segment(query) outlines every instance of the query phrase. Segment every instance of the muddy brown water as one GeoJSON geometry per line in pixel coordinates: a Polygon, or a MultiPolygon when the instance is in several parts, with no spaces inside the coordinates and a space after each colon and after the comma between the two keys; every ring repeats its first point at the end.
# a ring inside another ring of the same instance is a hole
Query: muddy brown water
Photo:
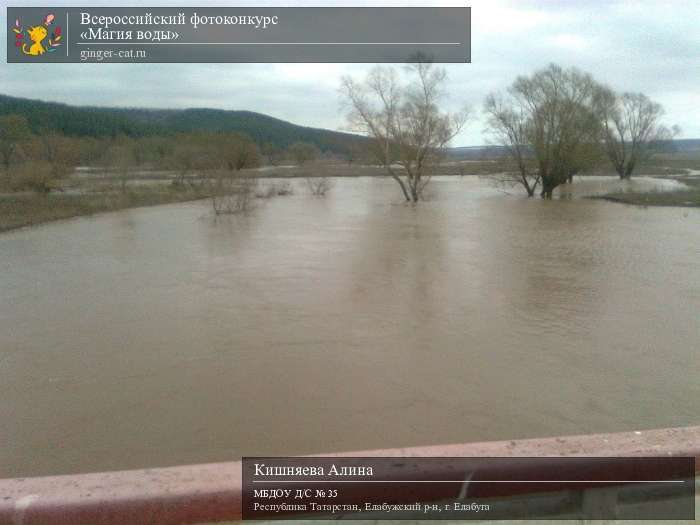
{"type": "MultiPolygon", "coordinates": [[[[329,196],[315,199],[299,183],[293,196],[260,201],[252,214],[214,220],[206,202],[168,205],[63,221],[0,235],[0,477],[52,474],[230,460],[246,455],[280,455],[692,425],[700,420],[700,209],[640,208],[576,197],[617,187],[613,179],[588,179],[565,193],[572,198],[548,201],[504,195],[479,178],[435,179],[430,187],[430,200],[417,206],[404,205],[393,180],[373,178],[337,180],[329,196]]],[[[640,178],[631,188],[671,184],[640,178]]]]}

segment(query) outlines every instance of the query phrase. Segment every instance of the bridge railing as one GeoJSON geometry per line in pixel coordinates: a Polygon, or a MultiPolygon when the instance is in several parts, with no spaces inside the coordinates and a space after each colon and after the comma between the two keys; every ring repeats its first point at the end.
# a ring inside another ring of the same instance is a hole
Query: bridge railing
{"type": "MultiPolygon", "coordinates": [[[[240,520],[242,507],[241,462],[219,463],[124,471],[28,478],[0,479],[0,525],[35,525],[40,524],[65,525],[182,524],[240,520]]],[[[700,426],[619,433],[444,445],[363,451],[323,455],[342,457],[500,457],[511,458],[534,457],[603,457],[688,456],[696,458],[696,470],[700,456],[700,426]]]]}

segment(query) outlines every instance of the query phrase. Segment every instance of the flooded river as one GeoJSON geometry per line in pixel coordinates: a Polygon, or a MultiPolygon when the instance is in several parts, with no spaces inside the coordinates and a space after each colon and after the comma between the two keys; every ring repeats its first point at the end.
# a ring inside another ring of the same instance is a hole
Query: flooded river
{"type": "MultiPolygon", "coordinates": [[[[476,177],[433,180],[429,201],[413,206],[401,203],[399,188],[388,178],[341,179],[325,198],[314,198],[299,184],[294,195],[259,202],[252,214],[214,220],[207,202],[165,205],[66,221],[0,234],[0,477],[93,471],[238,459],[241,455],[278,455],[679,426],[700,422],[700,209],[642,208],[578,198],[544,201],[503,194],[476,177]]],[[[573,186],[583,192],[609,191],[612,179],[590,179],[573,186]]]]}

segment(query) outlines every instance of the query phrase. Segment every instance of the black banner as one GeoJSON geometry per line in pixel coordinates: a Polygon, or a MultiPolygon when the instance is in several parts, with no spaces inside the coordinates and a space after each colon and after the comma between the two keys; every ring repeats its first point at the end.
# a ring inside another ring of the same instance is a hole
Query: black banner
{"type": "Polygon", "coordinates": [[[243,519],[440,519],[461,520],[549,518],[594,519],[695,519],[694,481],[696,460],[687,457],[593,458],[588,457],[478,458],[335,458],[329,457],[243,458],[243,519]]]}
{"type": "Polygon", "coordinates": [[[427,59],[437,62],[469,62],[471,52],[470,7],[110,7],[11,7],[7,9],[7,62],[12,63],[213,63],[252,62],[256,63],[295,62],[309,63],[410,62],[427,59]]]}

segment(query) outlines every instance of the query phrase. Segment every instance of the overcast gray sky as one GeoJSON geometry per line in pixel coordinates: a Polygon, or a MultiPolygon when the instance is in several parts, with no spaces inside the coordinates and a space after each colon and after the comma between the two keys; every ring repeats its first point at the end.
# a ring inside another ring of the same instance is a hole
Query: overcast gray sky
{"type": "MultiPolygon", "coordinates": [[[[683,138],[700,138],[700,1],[662,1],[531,1],[409,2],[401,1],[365,2],[254,2],[247,0],[235,2],[203,2],[197,5],[253,6],[324,5],[468,5],[472,7],[472,64],[446,64],[449,76],[447,105],[457,108],[466,103],[477,111],[470,125],[453,141],[455,146],[484,144],[483,123],[479,110],[487,93],[507,87],[517,75],[529,73],[551,62],[581,68],[619,91],[642,91],[666,107],[665,123],[681,125],[683,138]]],[[[344,115],[340,109],[337,90],[341,74],[363,75],[372,65],[318,64],[75,64],[42,66],[6,63],[6,0],[2,0],[2,62],[0,66],[0,93],[82,105],[170,108],[203,107],[252,110],[303,125],[336,129],[344,128],[344,115]]],[[[192,5],[192,2],[148,2],[89,2],[96,6],[163,6],[192,5]]],[[[50,6],[88,5],[88,2],[52,1],[50,6]]],[[[24,1],[10,5],[47,5],[46,1],[24,1]]]]}

